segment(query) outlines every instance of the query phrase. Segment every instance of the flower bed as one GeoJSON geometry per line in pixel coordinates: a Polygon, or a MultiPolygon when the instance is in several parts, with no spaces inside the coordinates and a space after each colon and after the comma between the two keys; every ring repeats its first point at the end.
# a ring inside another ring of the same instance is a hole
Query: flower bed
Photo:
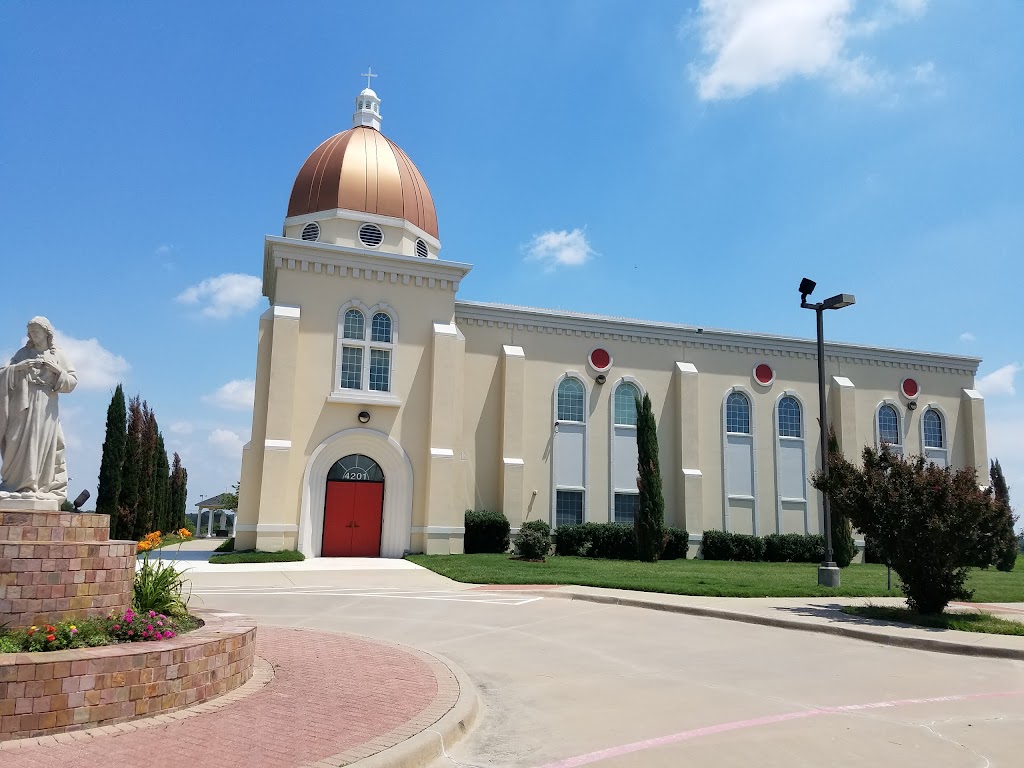
{"type": "Polygon", "coordinates": [[[205,625],[191,632],[155,642],[133,642],[101,647],[42,652],[0,654],[0,741],[63,732],[117,723],[143,716],[162,714],[207,700],[237,688],[251,678],[254,658],[256,628],[254,622],[234,614],[205,610],[194,613],[205,625]]]}

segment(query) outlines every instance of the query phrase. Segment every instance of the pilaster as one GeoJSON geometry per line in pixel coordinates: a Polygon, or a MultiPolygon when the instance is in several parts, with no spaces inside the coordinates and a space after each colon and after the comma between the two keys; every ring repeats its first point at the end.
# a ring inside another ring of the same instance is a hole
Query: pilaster
{"type": "MultiPolygon", "coordinates": [[[[433,323],[433,353],[431,377],[431,396],[428,476],[426,480],[426,526],[463,526],[463,509],[456,501],[455,449],[457,438],[461,431],[461,413],[459,393],[462,374],[465,338],[454,323],[433,323]]],[[[432,544],[438,545],[428,540],[428,554],[432,544]]]]}
{"type": "Polygon", "coordinates": [[[525,501],[524,496],[525,463],[523,457],[524,435],[525,375],[525,354],[522,347],[504,345],[502,349],[503,376],[502,383],[502,417],[501,446],[502,465],[500,469],[500,496],[502,500],[502,510],[513,528],[518,528],[522,521],[525,501]]]}
{"type": "Polygon", "coordinates": [[[677,477],[677,496],[682,502],[682,519],[667,521],[684,528],[691,534],[701,534],[705,528],[702,506],[703,492],[703,474],[700,468],[699,411],[698,371],[692,363],[676,362],[675,377],[678,383],[677,392],[677,412],[679,416],[677,424],[677,440],[681,465],[677,477]]]}
{"type": "Polygon", "coordinates": [[[830,392],[826,402],[830,418],[830,424],[835,431],[839,447],[845,458],[855,464],[859,462],[860,454],[860,445],[857,438],[856,389],[853,383],[848,377],[833,376],[830,383],[830,392]]]}
{"type": "Polygon", "coordinates": [[[987,450],[987,435],[986,431],[984,399],[979,391],[972,389],[963,389],[961,395],[959,424],[957,431],[958,438],[964,442],[964,466],[974,466],[977,473],[979,485],[987,486],[989,482],[989,462],[987,450]]]}

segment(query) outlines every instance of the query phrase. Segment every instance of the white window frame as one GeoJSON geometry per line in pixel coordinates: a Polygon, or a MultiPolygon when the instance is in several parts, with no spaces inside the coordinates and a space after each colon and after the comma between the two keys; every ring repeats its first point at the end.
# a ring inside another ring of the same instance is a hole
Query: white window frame
{"type": "MultiPolygon", "coordinates": [[[[607,516],[608,522],[615,522],[615,493],[626,494],[638,494],[638,488],[616,488],[614,483],[615,475],[615,460],[614,441],[616,428],[627,429],[631,430],[636,439],[637,425],[617,425],[615,418],[615,399],[619,388],[628,383],[636,387],[641,402],[648,392],[634,376],[626,375],[617,380],[610,391],[609,404],[609,422],[608,443],[609,465],[608,488],[608,507],[607,516]]],[[[640,414],[638,409],[637,415],[638,419],[640,414]]]]}
{"type": "Polygon", "coordinates": [[[721,406],[721,439],[720,448],[722,467],[723,531],[730,531],[729,508],[730,498],[752,502],[752,521],[753,535],[760,535],[759,506],[757,501],[758,479],[758,458],[755,398],[751,390],[741,385],[737,385],[727,389],[723,396],[721,406]],[[728,491],[729,485],[728,479],[729,474],[726,448],[729,434],[749,434],[751,441],[752,486],[753,496],[730,495],[728,491]],[[728,433],[727,428],[727,404],[729,396],[734,393],[742,393],[747,399],[750,410],[750,433],[728,433]]]}
{"type": "Polygon", "coordinates": [[[906,418],[901,405],[898,401],[890,398],[886,398],[877,404],[874,413],[873,420],[874,441],[876,449],[880,451],[882,446],[880,433],[879,416],[881,409],[887,405],[893,408],[897,417],[897,430],[901,441],[898,445],[892,444],[888,444],[893,448],[899,449],[893,452],[901,456],[906,455],[906,418]]]}
{"type": "Polygon", "coordinates": [[[921,447],[921,455],[928,459],[928,452],[941,452],[944,457],[945,465],[950,466],[949,458],[950,456],[950,443],[949,420],[944,410],[938,405],[934,403],[927,403],[921,411],[920,423],[919,427],[921,447]],[[938,416],[940,420],[942,430],[943,444],[941,448],[927,446],[925,442],[925,415],[930,411],[934,411],[938,416]]]}
{"type": "Polygon", "coordinates": [[[390,400],[395,399],[396,354],[398,342],[398,319],[396,311],[385,303],[368,306],[357,300],[351,300],[341,307],[338,314],[332,387],[331,386],[332,399],[349,400],[351,395],[356,394],[373,399],[390,400]],[[342,388],[341,383],[342,347],[362,348],[362,359],[361,382],[359,388],[342,388]],[[387,390],[370,390],[370,350],[379,350],[388,351],[390,361],[387,390]],[[344,325],[346,313],[353,309],[360,311],[364,317],[363,340],[347,339],[344,336],[344,325]],[[391,319],[391,342],[375,342],[371,340],[373,317],[380,313],[386,314],[391,319]]]}
{"type": "Polygon", "coordinates": [[[775,432],[775,439],[773,443],[774,451],[776,490],[776,505],[777,523],[776,532],[783,533],[783,506],[784,502],[795,503],[802,503],[804,507],[804,533],[810,533],[809,502],[807,491],[807,480],[806,470],[808,466],[807,455],[807,435],[808,431],[807,410],[806,404],[801,396],[795,390],[785,390],[777,397],[773,411],[773,425],[775,432]],[[803,498],[796,498],[782,497],[780,490],[782,485],[779,459],[781,446],[784,441],[790,443],[800,442],[803,454],[803,460],[805,471],[802,484],[803,490],[803,498]],[[788,397],[794,399],[799,405],[801,413],[801,438],[781,435],[779,414],[782,400],[788,397]]]}
{"type": "Polygon", "coordinates": [[[552,452],[550,464],[550,484],[551,488],[549,518],[552,530],[557,529],[557,491],[581,491],[583,495],[583,522],[587,521],[589,495],[588,491],[589,479],[589,412],[590,390],[587,384],[587,377],[574,370],[570,370],[559,376],[555,382],[552,392],[552,452]],[[584,394],[584,422],[564,421],[568,424],[583,424],[583,455],[582,459],[583,473],[583,486],[561,486],[556,484],[555,471],[556,457],[554,443],[554,434],[557,430],[560,423],[558,416],[558,391],[562,382],[568,378],[576,379],[583,386],[584,394]]]}

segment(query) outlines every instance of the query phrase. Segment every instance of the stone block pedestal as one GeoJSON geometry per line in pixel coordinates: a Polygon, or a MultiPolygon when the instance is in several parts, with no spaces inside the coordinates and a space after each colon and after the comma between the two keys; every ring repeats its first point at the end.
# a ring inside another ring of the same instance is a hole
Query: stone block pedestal
{"type": "Polygon", "coordinates": [[[122,612],[131,606],[136,562],[136,543],[132,541],[109,541],[109,515],[69,513],[35,509],[10,509],[10,504],[0,500],[0,623],[15,628],[122,612]]]}

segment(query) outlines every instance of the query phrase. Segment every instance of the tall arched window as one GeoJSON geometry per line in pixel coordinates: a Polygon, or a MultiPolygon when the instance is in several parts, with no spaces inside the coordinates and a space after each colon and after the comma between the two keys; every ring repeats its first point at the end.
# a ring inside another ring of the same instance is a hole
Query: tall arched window
{"type": "Polygon", "coordinates": [[[887,403],[883,403],[877,410],[877,431],[879,448],[884,444],[888,444],[893,452],[902,455],[903,451],[899,415],[895,407],[887,403]]]}
{"type": "Polygon", "coordinates": [[[924,448],[924,453],[927,459],[945,468],[948,462],[947,455],[947,444],[944,421],[940,412],[935,407],[929,407],[922,415],[922,440],[924,448]]]}
{"type": "Polygon", "coordinates": [[[639,499],[637,485],[638,463],[637,438],[637,425],[638,421],[637,402],[641,395],[639,385],[624,379],[615,388],[613,398],[610,456],[611,498],[611,522],[633,524],[639,505],[639,499]]]}
{"type": "Polygon", "coordinates": [[[734,389],[727,394],[723,403],[723,463],[724,481],[723,504],[723,528],[728,531],[758,535],[755,492],[755,451],[751,400],[744,392],[734,389]]]}
{"type": "Polygon", "coordinates": [[[776,441],[777,527],[779,533],[808,533],[809,524],[806,494],[806,480],[807,476],[805,444],[801,402],[793,395],[787,394],[779,399],[776,414],[776,441]]]}
{"type": "Polygon", "coordinates": [[[339,323],[337,389],[364,390],[379,392],[390,392],[392,388],[392,360],[394,348],[394,319],[388,312],[381,310],[375,311],[358,306],[344,309],[339,323]],[[369,333],[367,333],[367,320],[369,316],[369,333]]]}
{"type": "Polygon", "coordinates": [[[566,374],[556,384],[554,411],[555,418],[552,448],[552,477],[553,481],[552,522],[554,526],[582,523],[586,517],[586,473],[587,427],[586,390],[580,378],[573,374],[566,374]]]}

